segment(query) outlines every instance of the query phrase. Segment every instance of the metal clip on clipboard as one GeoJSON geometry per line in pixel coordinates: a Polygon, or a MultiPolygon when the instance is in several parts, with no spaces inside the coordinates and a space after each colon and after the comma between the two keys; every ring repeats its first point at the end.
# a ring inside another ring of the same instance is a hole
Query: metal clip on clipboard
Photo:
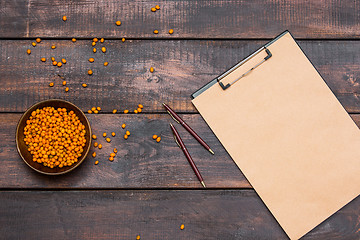
{"type": "Polygon", "coordinates": [[[242,78],[249,74],[251,71],[255,69],[267,60],[272,57],[272,52],[271,54],[270,50],[265,47],[262,47],[257,51],[244,60],[240,62],[224,73],[217,78],[217,81],[223,90],[225,90],[242,78]],[[268,54],[267,55],[262,61],[258,63],[253,67],[249,70],[243,74],[238,78],[233,81],[232,82],[225,85],[221,82],[222,79],[227,76],[235,70],[251,59],[262,51],[262,50],[266,50],[264,51],[268,54]]]}

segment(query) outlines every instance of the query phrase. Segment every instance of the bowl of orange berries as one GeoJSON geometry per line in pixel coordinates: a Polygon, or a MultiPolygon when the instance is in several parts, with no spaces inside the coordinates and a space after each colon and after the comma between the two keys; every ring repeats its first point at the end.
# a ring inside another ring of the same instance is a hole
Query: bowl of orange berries
{"type": "Polygon", "coordinates": [[[84,113],[75,105],[66,101],[58,99],[52,99],[36,103],[27,110],[20,119],[16,131],[16,141],[18,153],[28,166],[37,172],[49,175],[57,175],[67,173],[74,169],[82,163],[88,154],[91,146],[91,129],[90,124],[84,113]]]}

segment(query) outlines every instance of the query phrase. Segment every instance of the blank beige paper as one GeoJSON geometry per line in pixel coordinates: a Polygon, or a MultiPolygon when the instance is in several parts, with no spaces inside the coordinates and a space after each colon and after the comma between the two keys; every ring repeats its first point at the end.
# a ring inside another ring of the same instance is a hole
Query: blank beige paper
{"type": "MultiPolygon", "coordinates": [[[[360,131],[289,33],[287,33],[267,47],[274,56],[225,91],[216,83],[193,100],[195,106],[276,219],[291,239],[298,239],[359,195],[360,191],[360,131]]],[[[248,70],[266,56],[265,50],[257,55],[222,80],[225,85],[248,70]]]]}

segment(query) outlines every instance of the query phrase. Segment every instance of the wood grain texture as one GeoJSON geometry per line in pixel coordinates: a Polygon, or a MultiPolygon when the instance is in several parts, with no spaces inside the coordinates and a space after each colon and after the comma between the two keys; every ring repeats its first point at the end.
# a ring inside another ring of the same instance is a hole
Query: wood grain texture
{"type": "MultiPolygon", "coordinates": [[[[25,236],[31,239],[135,239],[138,234],[144,239],[242,239],[287,239],[286,235],[273,217],[253,190],[215,190],[157,191],[130,190],[126,191],[72,191],[62,192],[44,191],[24,191],[12,192],[5,191],[0,193],[0,207],[2,235],[5,239],[17,239],[25,236]],[[185,226],[184,230],[180,230],[181,223],[185,226]]],[[[359,230],[360,198],[358,197],[302,238],[305,239],[358,239],[360,235],[359,230]]]]}
{"type": "MultiPolygon", "coordinates": [[[[15,134],[16,124],[22,114],[0,114],[0,138],[7,141],[0,141],[0,157],[2,166],[0,170],[0,188],[23,189],[41,188],[46,189],[80,189],[123,188],[202,188],[185,157],[174,141],[173,136],[168,124],[172,119],[167,114],[143,114],[133,115],[87,114],[93,131],[98,137],[97,142],[103,145],[102,150],[92,147],[90,153],[96,152],[98,156],[94,159],[91,155],[73,172],[60,176],[47,176],[39,174],[28,167],[21,159],[16,151],[15,134]],[[101,134],[105,131],[108,135],[113,131],[117,134],[110,143],[105,142],[101,134]],[[120,127],[123,122],[127,124],[126,130],[130,131],[131,135],[127,141],[123,139],[124,130],[120,127]],[[108,160],[110,154],[115,146],[119,151],[113,163],[108,160]],[[153,133],[162,136],[161,143],[156,143],[152,138],[153,133]],[[94,165],[95,160],[99,161],[99,165],[94,165]]],[[[201,173],[207,186],[211,188],[252,188],[249,183],[206,124],[198,114],[187,114],[182,117],[211,147],[215,152],[215,156],[209,153],[182,127],[177,124],[175,125],[201,173]]],[[[351,115],[357,125],[360,126],[360,115],[351,115]]]]}
{"type": "MultiPolygon", "coordinates": [[[[16,124],[21,114],[0,114],[0,138],[7,141],[0,141],[0,157],[2,166],[0,170],[0,188],[43,188],[50,189],[73,188],[182,188],[203,188],[199,182],[181,150],[176,145],[168,122],[173,122],[169,115],[140,114],[136,115],[102,114],[87,114],[94,134],[98,137],[97,142],[104,146],[101,150],[92,146],[89,156],[78,168],[68,174],[57,176],[47,176],[39,174],[28,167],[19,156],[16,149],[15,136],[16,124]],[[102,136],[103,131],[110,135],[112,131],[116,133],[116,137],[110,137],[112,141],[108,144],[102,136]],[[113,162],[108,161],[109,156],[115,147],[119,150],[113,162]],[[153,134],[161,135],[162,141],[158,143],[152,139],[153,134]],[[125,140],[123,136],[128,129],[131,133],[129,139],[125,140]],[[125,130],[121,128],[122,122],[127,125],[125,130]],[[97,154],[95,159],[91,155],[95,150],[97,154]],[[99,165],[94,165],[95,160],[99,161],[99,165]]],[[[251,188],[250,185],[203,120],[198,114],[183,115],[184,120],[188,122],[199,135],[203,137],[215,152],[215,156],[211,154],[198,143],[184,128],[177,124],[177,128],[202,175],[207,186],[211,188],[251,188]]]]}
{"type": "Polygon", "coordinates": [[[301,38],[360,38],[360,4],[356,1],[351,0],[311,1],[281,1],[271,0],[239,1],[235,0],[209,1],[173,1],[169,0],[152,2],[148,0],[98,1],[89,0],[75,1],[23,0],[11,1],[1,0],[0,29],[2,29],[0,37],[73,37],[90,37],[99,36],[103,37],[160,38],[164,37],[181,38],[271,38],[287,29],[293,32],[296,37],[301,38]],[[149,10],[157,3],[162,9],[154,13],[149,10]],[[118,28],[114,23],[118,20],[122,21],[122,25],[118,28]],[[168,32],[170,28],[174,28],[174,34],[170,36],[168,32]],[[68,17],[67,23],[62,21],[63,14],[68,17]],[[152,31],[158,28],[159,34],[155,36],[152,31]]]}
{"type": "MultiPolygon", "coordinates": [[[[113,108],[133,110],[139,103],[143,103],[145,112],[164,112],[161,102],[167,102],[175,111],[184,112],[196,112],[191,102],[190,95],[199,88],[250,54],[266,41],[216,41],[194,40],[180,41],[176,40],[162,41],[151,41],[147,40],[122,42],[117,40],[107,41],[101,45],[97,44],[98,52],[93,54],[90,40],[77,41],[75,44],[68,40],[45,40],[34,48],[29,41],[0,41],[0,80],[2,84],[0,91],[0,112],[23,112],[31,105],[41,100],[52,98],[59,98],[71,101],[84,110],[96,105],[102,107],[104,112],[111,112],[113,108]],[[67,60],[67,64],[60,68],[52,66],[49,58],[53,56],[58,60],[64,56],[67,60]],[[70,91],[66,94],[57,73],[66,77],[70,91]],[[107,50],[106,54],[99,51],[101,46],[106,46],[107,50]],[[87,73],[87,69],[92,69],[94,73],[91,77],[87,73]],[[52,89],[47,85],[52,81],[56,83],[52,89]],[[27,47],[32,50],[31,56],[26,54],[27,47]],[[87,62],[90,57],[96,58],[94,63],[87,62]],[[82,82],[89,84],[86,89],[81,87],[82,82]],[[48,59],[46,63],[40,61],[41,56],[48,59]],[[58,47],[54,50],[49,49],[52,44],[58,47]],[[150,67],[156,68],[154,73],[149,72],[150,67]],[[106,67],[102,66],[106,60],[110,64],[106,67]]],[[[359,83],[360,75],[360,41],[299,41],[300,45],[308,56],[347,111],[354,113],[360,113],[360,87],[359,83]]]]}

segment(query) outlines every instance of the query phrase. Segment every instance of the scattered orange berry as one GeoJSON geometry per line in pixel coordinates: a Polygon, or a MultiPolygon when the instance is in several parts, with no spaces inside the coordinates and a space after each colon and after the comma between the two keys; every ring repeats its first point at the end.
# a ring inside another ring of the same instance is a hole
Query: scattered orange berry
{"type": "Polygon", "coordinates": [[[152,137],[154,140],[157,139],[158,136],[157,135],[153,135],[152,137]]]}
{"type": "Polygon", "coordinates": [[[93,134],[92,137],[95,141],[97,138],[97,136],[93,134]]]}
{"type": "Polygon", "coordinates": [[[97,110],[100,111],[101,111],[101,107],[97,107],[97,110]]]}
{"type": "Polygon", "coordinates": [[[104,132],[103,135],[104,138],[108,135],[104,132]]]}
{"type": "Polygon", "coordinates": [[[51,87],[55,86],[54,85],[54,83],[52,82],[48,85],[51,87]]]}
{"type": "Polygon", "coordinates": [[[173,28],[172,30],[171,28],[169,31],[169,34],[173,34],[174,32],[173,28]]]}
{"type": "Polygon", "coordinates": [[[97,49],[96,51],[96,48],[93,48],[93,52],[96,53],[97,49]]]}
{"type": "Polygon", "coordinates": [[[65,89],[65,92],[68,92],[69,90],[69,88],[67,86],[65,89]]]}
{"type": "Polygon", "coordinates": [[[120,26],[121,25],[121,21],[117,21],[114,23],[118,26],[120,26]]]}
{"type": "Polygon", "coordinates": [[[111,112],[114,114],[118,111],[115,109],[111,112]]]}
{"type": "Polygon", "coordinates": [[[114,150],[114,153],[116,153],[118,152],[117,148],[114,148],[113,152],[114,150]]]}
{"type": "Polygon", "coordinates": [[[104,62],[104,66],[108,66],[108,62],[104,62]]]}
{"type": "Polygon", "coordinates": [[[124,137],[125,140],[128,139],[128,135],[125,134],[124,137]]]}
{"type": "Polygon", "coordinates": [[[62,85],[65,86],[67,82],[65,81],[63,81],[62,85]]]}
{"type": "Polygon", "coordinates": [[[96,142],[94,142],[94,147],[97,147],[98,145],[98,143],[96,142]]]}
{"type": "Polygon", "coordinates": [[[122,42],[125,42],[125,38],[122,38],[122,42]]]}
{"type": "Polygon", "coordinates": [[[95,157],[96,157],[96,152],[93,152],[92,156],[95,157]]]}
{"type": "Polygon", "coordinates": [[[94,58],[89,58],[89,60],[87,60],[91,63],[92,63],[94,62],[94,58]]]}
{"type": "Polygon", "coordinates": [[[144,105],[140,104],[137,106],[142,109],[144,107],[142,106],[144,105]]]}
{"type": "Polygon", "coordinates": [[[130,131],[126,131],[126,135],[130,136],[130,131]]]}
{"type": "Polygon", "coordinates": [[[92,42],[92,46],[95,46],[96,44],[96,42],[92,42]]]}
{"type": "Polygon", "coordinates": [[[65,16],[63,16],[62,19],[63,21],[67,21],[67,17],[65,16]]]}
{"type": "Polygon", "coordinates": [[[76,38],[72,38],[72,42],[76,42],[76,38]]]}
{"type": "Polygon", "coordinates": [[[156,142],[160,142],[161,141],[161,137],[160,136],[156,138],[156,142]]]}
{"type": "Polygon", "coordinates": [[[107,143],[108,142],[111,142],[111,139],[110,138],[106,138],[107,143]]]}
{"type": "Polygon", "coordinates": [[[26,49],[28,50],[26,51],[29,56],[31,54],[31,50],[30,49],[26,49]]]}
{"type": "Polygon", "coordinates": [[[104,54],[106,52],[106,48],[104,47],[101,48],[101,49],[104,54]]]}
{"type": "Polygon", "coordinates": [[[98,42],[98,39],[97,38],[93,38],[93,42],[96,42],[94,43],[98,42]]]}
{"type": "Polygon", "coordinates": [[[114,137],[116,135],[115,132],[113,132],[110,134],[114,137]]]}
{"type": "Polygon", "coordinates": [[[95,161],[95,165],[98,165],[99,161],[95,161]]]}
{"type": "Polygon", "coordinates": [[[102,44],[104,42],[104,38],[101,38],[100,41],[102,44]]]}
{"type": "Polygon", "coordinates": [[[46,58],[41,58],[42,63],[43,62],[46,62],[46,58]]]}
{"type": "Polygon", "coordinates": [[[184,228],[184,224],[181,224],[180,229],[183,230],[184,228]]]}
{"type": "Polygon", "coordinates": [[[54,62],[55,60],[55,58],[53,57],[51,57],[51,61],[54,62]]]}
{"type": "Polygon", "coordinates": [[[110,157],[115,157],[117,155],[114,153],[110,153],[110,157]]]}
{"type": "Polygon", "coordinates": [[[88,75],[92,75],[93,73],[94,72],[90,69],[89,71],[88,69],[88,75]]]}
{"type": "Polygon", "coordinates": [[[36,46],[36,42],[32,42],[32,46],[35,47],[36,46]]]}
{"type": "Polygon", "coordinates": [[[62,58],[61,60],[63,64],[66,64],[67,60],[66,62],[66,59],[62,58]]]}
{"type": "Polygon", "coordinates": [[[115,159],[113,157],[109,157],[109,161],[113,161],[115,159]]]}
{"type": "Polygon", "coordinates": [[[95,110],[94,113],[97,114],[98,114],[98,110],[95,110]]]}
{"type": "Polygon", "coordinates": [[[152,8],[151,9],[152,12],[156,12],[156,8],[154,7],[152,8]]]}
{"type": "Polygon", "coordinates": [[[38,44],[39,42],[40,44],[41,40],[40,38],[36,38],[35,42],[36,41],[38,44]]]}
{"type": "Polygon", "coordinates": [[[90,110],[86,111],[90,114],[92,113],[92,110],[90,110]]]}
{"type": "Polygon", "coordinates": [[[125,122],[124,125],[123,123],[121,127],[124,129],[126,126],[125,122]]]}
{"type": "Polygon", "coordinates": [[[160,6],[158,5],[156,5],[155,8],[156,10],[160,10],[160,6]]]}
{"type": "Polygon", "coordinates": [[[52,44],[51,49],[55,49],[56,47],[57,46],[53,45],[52,44]]]}
{"type": "Polygon", "coordinates": [[[86,88],[87,86],[88,85],[84,83],[83,82],[82,87],[86,88]]]}
{"type": "Polygon", "coordinates": [[[55,67],[56,66],[58,62],[57,61],[53,61],[52,63],[55,67]]]}
{"type": "Polygon", "coordinates": [[[62,65],[61,61],[60,63],[59,61],[57,64],[58,67],[61,67],[62,65]]]}
{"type": "Polygon", "coordinates": [[[154,34],[158,34],[160,32],[158,30],[154,30],[153,32],[154,34]]]}
{"type": "Polygon", "coordinates": [[[99,144],[98,147],[100,149],[102,149],[102,144],[99,144]]]}
{"type": "Polygon", "coordinates": [[[137,114],[138,112],[137,108],[136,110],[135,108],[134,113],[137,114]]]}
{"type": "Polygon", "coordinates": [[[139,107],[137,110],[138,113],[141,113],[142,111],[141,107],[140,109],[139,107]]]}
{"type": "Polygon", "coordinates": [[[152,67],[150,67],[150,72],[153,73],[154,72],[154,68],[152,67]]]}
{"type": "Polygon", "coordinates": [[[126,115],[129,111],[130,110],[124,110],[124,112],[126,115]]]}

